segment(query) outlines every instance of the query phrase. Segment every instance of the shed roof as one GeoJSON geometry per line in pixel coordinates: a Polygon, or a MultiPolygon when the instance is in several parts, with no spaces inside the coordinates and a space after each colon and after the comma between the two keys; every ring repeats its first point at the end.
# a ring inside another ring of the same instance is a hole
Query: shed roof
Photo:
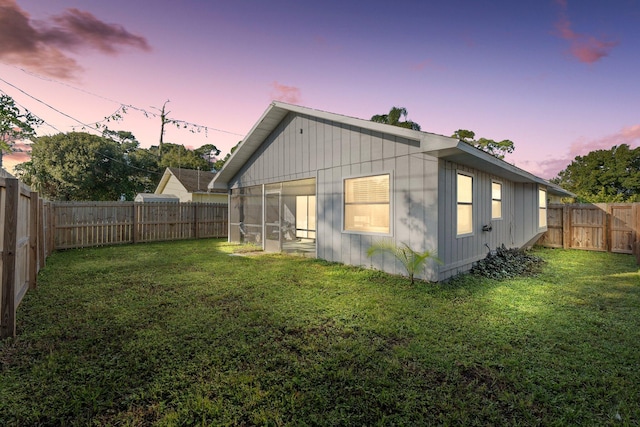
{"type": "Polygon", "coordinates": [[[143,193],[138,193],[133,201],[138,202],[156,202],[160,203],[165,202],[172,202],[179,203],[180,201],[179,197],[171,194],[165,194],[143,193]]]}
{"type": "Polygon", "coordinates": [[[226,190],[214,189],[210,189],[206,186],[217,174],[212,172],[189,169],[167,167],[155,191],[156,194],[160,194],[167,184],[171,176],[174,176],[189,193],[213,193],[226,194],[226,190]]]}
{"type": "Polygon", "coordinates": [[[274,101],[270,105],[230,157],[223,167],[209,183],[208,188],[213,189],[227,189],[228,182],[234,177],[267,137],[272,133],[289,112],[301,114],[373,131],[404,138],[418,142],[422,150],[429,155],[472,167],[515,182],[528,182],[546,185],[550,193],[565,197],[575,196],[573,194],[550,182],[493,156],[458,139],[421,131],[408,129],[295,105],[274,101]]]}

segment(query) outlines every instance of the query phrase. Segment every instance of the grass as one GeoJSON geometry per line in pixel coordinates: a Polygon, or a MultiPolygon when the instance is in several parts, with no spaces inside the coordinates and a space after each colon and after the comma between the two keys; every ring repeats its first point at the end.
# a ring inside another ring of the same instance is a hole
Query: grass
{"type": "Polygon", "coordinates": [[[633,256],[579,251],[536,250],[547,261],[540,275],[502,282],[466,275],[444,284],[417,283],[373,271],[302,258],[274,255],[228,257],[237,247],[218,240],[202,240],[55,252],[39,276],[39,288],[28,293],[18,310],[18,337],[0,342],[0,426],[43,425],[459,425],[639,425],[640,416],[640,277],[633,256]]]}

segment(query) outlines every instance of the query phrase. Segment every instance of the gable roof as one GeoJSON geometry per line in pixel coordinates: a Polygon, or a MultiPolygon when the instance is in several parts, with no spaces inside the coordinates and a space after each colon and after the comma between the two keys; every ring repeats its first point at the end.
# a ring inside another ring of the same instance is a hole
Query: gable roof
{"type": "Polygon", "coordinates": [[[207,193],[205,192],[226,194],[226,190],[214,190],[208,191],[207,184],[214,178],[216,174],[208,171],[203,171],[188,169],[167,167],[156,189],[155,193],[157,194],[161,192],[167,184],[172,175],[173,175],[189,193],[207,193]]]}
{"type": "Polygon", "coordinates": [[[274,101],[270,105],[220,170],[207,186],[211,189],[227,189],[228,182],[234,177],[267,137],[273,132],[289,112],[301,114],[377,132],[404,138],[418,142],[423,152],[433,156],[477,169],[516,182],[527,182],[540,184],[546,186],[550,192],[562,197],[570,197],[574,195],[558,186],[491,155],[459,139],[370,121],[295,105],[274,101]]]}

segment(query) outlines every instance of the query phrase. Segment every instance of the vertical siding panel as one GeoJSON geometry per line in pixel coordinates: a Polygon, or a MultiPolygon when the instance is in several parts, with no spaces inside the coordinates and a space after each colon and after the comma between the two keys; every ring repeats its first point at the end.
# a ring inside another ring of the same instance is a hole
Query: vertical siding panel
{"type": "Polygon", "coordinates": [[[358,135],[350,129],[345,129],[344,126],[341,130],[341,139],[340,149],[341,165],[348,165],[354,162],[352,160],[351,151],[352,147],[357,140],[358,135]]]}
{"type": "Polygon", "coordinates": [[[333,157],[332,160],[332,166],[337,166],[341,165],[341,153],[343,141],[348,141],[348,129],[344,124],[338,128],[335,129],[333,141],[332,152],[333,157]]]}
{"type": "Polygon", "coordinates": [[[361,162],[360,148],[361,146],[361,138],[360,133],[354,130],[351,130],[348,145],[345,149],[349,154],[350,164],[357,164],[361,162]]]}
{"type": "Polygon", "coordinates": [[[361,161],[366,162],[371,161],[372,149],[372,139],[371,132],[367,130],[362,130],[360,141],[361,141],[360,150],[361,161]]]}
{"type": "Polygon", "coordinates": [[[316,221],[316,244],[317,256],[323,259],[327,259],[328,255],[326,250],[327,242],[331,242],[330,235],[330,229],[327,216],[328,208],[327,184],[327,174],[326,170],[319,170],[317,176],[316,212],[317,216],[316,221]]]}
{"type": "Polygon", "coordinates": [[[301,138],[301,142],[302,160],[299,171],[297,172],[302,173],[309,170],[310,164],[310,140],[312,119],[308,117],[304,120],[303,132],[300,136],[301,138]]]}
{"type": "MultiPolygon", "coordinates": [[[[438,250],[439,228],[439,218],[440,214],[438,202],[439,193],[438,188],[438,160],[426,156],[423,160],[422,192],[423,196],[423,205],[424,207],[421,220],[425,226],[425,233],[423,237],[424,242],[423,246],[424,250],[428,250],[437,254],[438,250]]],[[[429,280],[434,281],[438,280],[437,270],[439,266],[435,261],[430,261],[430,271],[426,277],[429,280]]]]}
{"type": "Polygon", "coordinates": [[[454,258],[454,250],[457,241],[456,232],[456,220],[457,216],[455,203],[456,199],[456,185],[454,179],[454,172],[451,168],[449,162],[441,162],[443,165],[442,172],[444,175],[444,187],[446,190],[440,194],[442,197],[442,202],[445,209],[444,219],[445,223],[442,239],[444,246],[443,261],[445,265],[452,263],[454,258]]]}
{"type": "Polygon", "coordinates": [[[378,160],[382,159],[383,155],[383,148],[382,135],[377,132],[372,132],[371,137],[371,160],[378,160]]]}
{"type": "Polygon", "coordinates": [[[339,132],[339,130],[327,122],[324,127],[324,137],[323,152],[322,154],[324,158],[324,167],[329,168],[333,166],[333,155],[332,151],[333,145],[333,132],[339,132]]]}
{"type": "Polygon", "coordinates": [[[395,156],[395,137],[387,136],[383,136],[382,143],[382,155],[384,159],[394,158],[395,156]]]}
{"type": "Polygon", "coordinates": [[[339,202],[338,210],[340,211],[340,215],[336,219],[340,225],[339,236],[339,244],[341,255],[341,262],[353,265],[353,259],[354,257],[350,245],[355,236],[354,234],[347,233],[343,233],[343,228],[342,221],[344,197],[343,192],[343,179],[346,177],[351,176],[351,172],[348,166],[345,166],[334,169],[338,172],[339,176],[340,185],[337,191],[339,202]]]}
{"type": "Polygon", "coordinates": [[[398,157],[404,156],[409,154],[409,148],[408,141],[404,138],[402,138],[396,137],[395,151],[395,155],[398,157]]]}
{"type": "Polygon", "coordinates": [[[309,164],[307,170],[313,171],[318,169],[317,162],[317,156],[315,155],[317,143],[318,123],[316,119],[310,121],[309,125],[308,142],[308,150],[309,164]]]}
{"type": "Polygon", "coordinates": [[[342,198],[342,180],[340,167],[335,167],[331,169],[332,173],[332,191],[331,196],[332,204],[331,209],[332,249],[334,251],[332,259],[334,261],[339,261],[344,258],[342,251],[341,241],[342,233],[342,222],[341,218],[342,212],[341,202],[342,198]]]}
{"type": "MultiPolygon", "coordinates": [[[[409,156],[404,156],[396,158],[395,180],[395,186],[394,190],[395,196],[395,204],[393,216],[395,228],[394,232],[395,238],[395,243],[400,244],[405,243],[410,244],[411,238],[409,229],[406,225],[409,220],[408,216],[409,212],[409,208],[407,203],[407,199],[410,187],[410,173],[409,156]]],[[[393,262],[394,273],[398,274],[403,272],[401,267],[397,262],[393,262]]]]}
{"type": "Polygon", "coordinates": [[[318,120],[316,127],[316,133],[314,149],[311,153],[315,153],[316,166],[318,170],[324,169],[324,155],[325,157],[324,148],[324,137],[326,125],[324,121],[318,120]]]}

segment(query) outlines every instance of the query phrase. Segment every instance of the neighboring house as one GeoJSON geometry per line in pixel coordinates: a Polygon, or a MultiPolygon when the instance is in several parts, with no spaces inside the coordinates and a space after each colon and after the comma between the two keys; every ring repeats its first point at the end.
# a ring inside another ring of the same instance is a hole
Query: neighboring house
{"type": "Polygon", "coordinates": [[[155,194],[169,194],[177,196],[181,202],[228,203],[228,192],[225,190],[209,190],[207,185],[214,177],[215,173],[204,171],[168,167],[165,171],[155,191],[155,194]]]}
{"type": "Polygon", "coordinates": [[[267,251],[308,251],[319,258],[346,264],[368,266],[396,274],[405,273],[401,265],[389,255],[367,258],[366,251],[378,239],[388,239],[398,244],[405,243],[415,250],[435,250],[441,263],[432,262],[420,277],[432,281],[443,280],[471,268],[472,264],[500,245],[522,248],[532,245],[547,229],[547,202],[550,195],[568,196],[572,193],[456,139],[278,102],[273,102],[211,182],[209,188],[229,191],[229,240],[257,242],[267,251]]]}

